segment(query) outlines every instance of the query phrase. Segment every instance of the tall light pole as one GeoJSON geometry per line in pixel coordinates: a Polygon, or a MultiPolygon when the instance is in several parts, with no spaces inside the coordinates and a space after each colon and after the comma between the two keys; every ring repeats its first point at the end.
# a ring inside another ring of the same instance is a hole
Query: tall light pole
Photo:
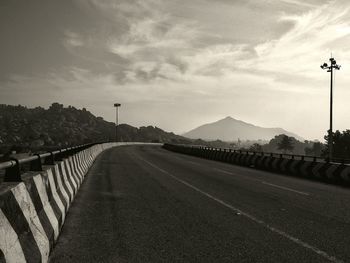
{"type": "Polygon", "coordinates": [[[331,73],[330,76],[330,127],[328,137],[329,158],[331,160],[333,157],[333,70],[339,70],[341,66],[339,65],[337,65],[336,60],[332,57],[328,60],[330,60],[330,65],[329,65],[326,63],[325,63],[320,67],[324,70],[326,70],[331,73]]]}
{"type": "Polygon", "coordinates": [[[122,105],[119,103],[115,103],[114,106],[116,109],[116,116],[115,131],[115,142],[118,142],[118,129],[119,113],[119,107],[122,105]]]}

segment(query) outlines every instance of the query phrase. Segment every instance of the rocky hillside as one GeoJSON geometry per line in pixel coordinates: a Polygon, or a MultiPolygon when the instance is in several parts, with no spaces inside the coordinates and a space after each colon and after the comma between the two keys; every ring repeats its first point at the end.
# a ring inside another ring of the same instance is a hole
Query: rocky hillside
{"type": "MultiPolygon", "coordinates": [[[[115,129],[114,123],[103,120],[103,118],[95,116],[84,108],[81,110],[71,106],[65,107],[62,104],[54,103],[47,109],[41,107],[33,108],[29,108],[21,106],[0,105],[0,150],[3,152],[10,147],[20,147],[28,149],[55,148],[59,148],[86,143],[100,141],[109,141],[114,139],[115,129]]],[[[136,128],[126,124],[119,125],[119,141],[165,142],[184,143],[189,141],[185,138],[162,130],[152,126],[136,128]]]]}

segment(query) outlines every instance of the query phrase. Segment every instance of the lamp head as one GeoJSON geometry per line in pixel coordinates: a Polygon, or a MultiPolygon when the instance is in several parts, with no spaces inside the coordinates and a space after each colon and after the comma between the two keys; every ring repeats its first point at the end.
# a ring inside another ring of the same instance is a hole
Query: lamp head
{"type": "Polygon", "coordinates": [[[114,107],[120,107],[122,105],[120,103],[116,103],[115,102],[114,107]]]}
{"type": "Polygon", "coordinates": [[[325,63],[319,67],[323,68],[321,69],[325,69],[328,68],[328,64],[326,63],[325,63]]]}

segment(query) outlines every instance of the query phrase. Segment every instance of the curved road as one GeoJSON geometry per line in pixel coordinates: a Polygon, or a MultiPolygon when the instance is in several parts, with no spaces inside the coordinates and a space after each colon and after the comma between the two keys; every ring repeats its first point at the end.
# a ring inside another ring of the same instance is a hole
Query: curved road
{"type": "Polygon", "coordinates": [[[167,151],[158,146],[124,146],[107,150],[99,156],[89,172],[69,212],[60,237],[50,258],[50,262],[350,262],[350,190],[335,186],[275,174],[179,154],[167,151]]]}

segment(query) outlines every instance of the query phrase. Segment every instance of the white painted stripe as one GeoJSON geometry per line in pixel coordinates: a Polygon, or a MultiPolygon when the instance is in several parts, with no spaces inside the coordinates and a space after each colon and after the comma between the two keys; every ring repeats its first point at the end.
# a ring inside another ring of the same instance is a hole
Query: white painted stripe
{"type": "Polygon", "coordinates": [[[255,155],[254,155],[251,160],[251,165],[255,166],[256,165],[256,161],[258,157],[255,155]]]}
{"type": "Polygon", "coordinates": [[[91,165],[92,165],[94,157],[92,156],[94,155],[92,151],[92,150],[89,151],[88,160],[88,165],[89,169],[91,165]]]}
{"type": "Polygon", "coordinates": [[[212,168],[213,170],[218,171],[222,173],[224,173],[230,175],[241,177],[245,179],[254,181],[258,182],[262,182],[260,180],[246,176],[239,174],[231,172],[217,168],[212,168]]]}
{"type": "Polygon", "coordinates": [[[6,263],[11,263],[26,262],[24,254],[19,241],[18,236],[12,227],[6,216],[4,214],[2,210],[0,208],[0,248],[4,255],[6,263]]]}
{"type": "Polygon", "coordinates": [[[268,185],[274,187],[289,191],[299,194],[309,196],[310,194],[308,193],[296,190],[286,187],[274,184],[269,183],[264,181],[262,181],[262,184],[268,185]]]}
{"type": "Polygon", "coordinates": [[[76,185],[77,185],[77,191],[79,190],[80,186],[80,181],[78,177],[76,171],[75,173],[73,165],[73,161],[72,157],[69,157],[68,159],[67,166],[68,164],[68,169],[70,172],[74,180],[76,185]]]}
{"type": "Polygon", "coordinates": [[[83,180],[85,176],[84,170],[83,170],[81,162],[81,156],[79,155],[75,156],[77,157],[77,165],[78,169],[80,172],[82,179],[83,180]]]}
{"type": "Polygon", "coordinates": [[[324,164],[325,163],[318,163],[317,165],[312,168],[312,173],[315,177],[320,178],[321,178],[320,170],[321,168],[324,164]]]}
{"type": "Polygon", "coordinates": [[[57,178],[58,190],[59,188],[67,204],[66,212],[67,212],[70,206],[69,196],[65,189],[63,185],[62,178],[58,168],[58,164],[56,164],[54,170],[55,168],[56,180],[57,178]]]}
{"type": "Polygon", "coordinates": [[[86,171],[85,160],[85,154],[83,151],[80,155],[80,166],[84,174],[84,176],[86,175],[87,169],[86,171]]]}
{"type": "Polygon", "coordinates": [[[298,172],[296,169],[296,167],[299,163],[301,161],[293,160],[289,168],[289,169],[293,174],[297,174],[298,172]]]}
{"type": "Polygon", "coordinates": [[[339,166],[337,165],[331,165],[326,171],[326,175],[329,179],[333,179],[335,178],[334,173],[339,166]]]}
{"type": "Polygon", "coordinates": [[[88,160],[89,156],[88,153],[86,153],[84,163],[86,174],[88,172],[89,168],[89,161],[88,163],[89,158],[88,160]]]}
{"type": "Polygon", "coordinates": [[[20,183],[15,187],[11,189],[13,194],[29,225],[31,231],[40,251],[42,259],[42,262],[47,262],[48,260],[50,246],[48,238],[39,219],[33,203],[29,194],[24,184],[25,183],[20,183]]]}
{"type": "Polygon", "coordinates": [[[74,190],[73,190],[68,178],[64,167],[65,165],[64,166],[64,161],[63,161],[59,164],[61,165],[61,169],[63,178],[63,184],[65,184],[70,194],[71,197],[72,195],[72,199],[71,202],[73,202],[74,198],[74,190]]]}
{"type": "Polygon", "coordinates": [[[186,160],[186,162],[194,165],[199,165],[200,167],[201,164],[191,161],[186,160]]]}
{"type": "Polygon", "coordinates": [[[290,159],[284,159],[281,163],[280,165],[281,169],[281,171],[286,172],[287,170],[287,163],[288,163],[290,159]]]}
{"type": "Polygon", "coordinates": [[[84,154],[85,154],[84,159],[85,167],[88,168],[88,162],[89,156],[89,152],[87,149],[84,154]]]}
{"type": "Polygon", "coordinates": [[[47,174],[51,190],[53,197],[56,203],[59,208],[62,215],[62,221],[61,225],[62,227],[64,220],[65,222],[65,209],[64,204],[63,204],[61,199],[58,194],[57,191],[56,185],[54,180],[52,171],[50,168],[48,171],[47,169],[47,174]]]}
{"type": "Polygon", "coordinates": [[[343,179],[344,180],[347,182],[349,182],[350,180],[350,176],[349,178],[350,172],[350,167],[346,167],[341,173],[340,175],[343,179]]]}
{"type": "Polygon", "coordinates": [[[42,176],[40,174],[33,177],[34,182],[38,191],[38,193],[42,203],[44,211],[46,214],[54,231],[54,240],[58,239],[59,231],[59,225],[58,221],[50,204],[48,199],[47,192],[42,180],[42,176]]]}
{"type": "Polygon", "coordinates": [[[311,163],[307,161],[302,165],[301,170],[302,175],[309,177],[310,175],[309,173],[308,175],[308,170],[306,170],[310,167],[311,163]]]}
{"type": "Polygon", "coordinates": [[[67,177],[72,184],[73,186],[74,196],[77,192],[79,187],[78,187],[77,183],[74,178],[73,174],[70,168],[69,161],[69,159],[65,159],[64,161],[64,165],[66,169],[65,169],[67,177]]]}
{"type": "Polygon", "coordinates": [[[277,165],[279,161],[280,160],[276,158],[276,159],[273,160],[272,166],[273,170],[277,170],[278,169],[277,165]]]}
{"type": "Polygon", "coordinates": [[[74,166],[73,158],[71,155],[68,159],[68,163],[70,168],[71,173],[75,179],[78,185],[78,189],[80,186],[80,180],[78,176],[74,166]]]}
{"type": "Polygon", "coordinates": [[[82,168],[81,152],[80,152],[76,155],[77,163],[77,167],[79,167],[79,171],[80,170],[82,174],[84,174],[83,167],[82,168]]]}
{"type": "Polygon", "coordinates": [[[86,153],[84,150],[81,154],[81,165],[83,169],[84,173],[85,174],[87,170],[86,161],[86,153]]]}
{"type": "Polygon", "coordinates": [[[296,190],[286,187],[274,184],[264,181],[262,181],[257,179],[242,175],[226,171],[221,169],[215,168],[213,168],[214,170],[231,175],[236,176],[242,177],[242,178],[254,181],[264,183],[262,184],[268,185],[270,186],[279,188],[285,190],[291,191],[299,194],[306,195],[311,195],[308,193],[296,190]]]}
{"type": "Polygon", "coordinates": [[[81,182],[83,181],[83,173],[80,166],[79,155],[77,154],[75,155],[74,156],[75,168],[78,172],[81,182]]]}
{"type": "MultiPolygon", "coordinates": [[[[226,171],[218,168],[214,168],[212,169],[226,174],[233,175],[237,175],[231,172],[226,171]]],[[[237,174],[239,176],[243,176],[238,174],[237,174]]]]}
{"type": "Polygon", "coordinates": [[[258,167],[264,167],[264,162],[266,158],[264,157],[266,156],[260,156],[260,158],[259,158],[257,163],[258,165],[258,167]]]}
{"type": "Polygon", "coordinates": [[[265,168],[268,168],[269,166],[269,164],[271,160],[271,158],[267,158],[264,160],[264,164],[263,164],[265,168]]]}
{"type": "Polygon", "coordinates": [[[83,181],[83,175],[78,164],[78,159],[76,155],[74,155],[73,158],[74,168],[79,178],[81,185],[83,181]]]}
{"type": "Polygon", "coordinates": [[[75,179],[77,183],[78,189],[78,191],[81,185],[81,180],[79,175],[74,168],[74,164],[72,163],[72,159],[70,165],[71,167],[72,175],[75,179]]]}
{"type": "Polygon", "coordinates": [[[268,224],[262,220],[257,218],[256,217],[245,212],[240,209],[235,207],[208,193],[177,177],[159,167],[152,163],[138,156],[137,157],[141,160],[177,181],[197,192],[220,204],[236,213],[240,213],[243,216],[260,225],[270,231],[279,235],[300,246],[311,251],[324,258],[332,262],[340,263],[344,261],[342,261],[333,256],[328,255],[326,252],[321,250],[316,247],[309,244],[291,235],[268,224]]]}
{"type": "Polygon", "coordinates": [[[83,162],[85,171],[87,172],[88,168],[89,170],[88,159],[88,153],[84,153],[83,158],[83,162]]]}
{"type": "Polygon", "coordinates": [[[78,169],[76,161],[76,156],[72,156],[71,161],[72,166],[74,174],[75,174],[77,179],[78,179],[79,183],[80,186],[82,183],[82,177],[79,170],[78,169]]]}

